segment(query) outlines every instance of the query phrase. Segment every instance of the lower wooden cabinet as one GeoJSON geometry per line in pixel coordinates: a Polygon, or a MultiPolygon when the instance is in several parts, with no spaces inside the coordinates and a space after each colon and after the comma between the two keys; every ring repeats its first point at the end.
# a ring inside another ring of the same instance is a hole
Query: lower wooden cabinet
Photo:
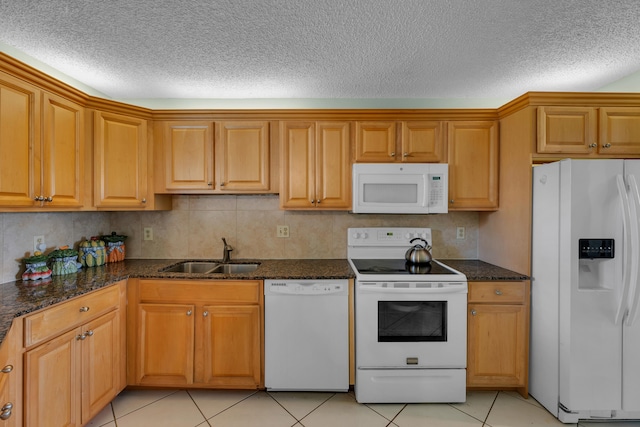
{"type": "Polygon", "coordinates": [[[528,353],[529,331],[529,282],[469,282],[468,309],[468,342],[467,387],[471,389],[517,389],[525,398],[528,394],[528,353]]]}
{"type": "Polygon", "coordinates": [[[23,404],[22,393],[22,367],[21,354],[19,350],[21,346],[22,336],[22,330],[20,321],[14,321],[8,333],[4,338],[0,347],[0,426],[5,427],[20,427],[23,425],[22,420],[23,404]]]}
{"type": "Polygon", "coordinates": [[[25,342],[32,342],[37,338],[31,335],[44,329],[56,336],[26,348],[24,355],[24,387],[25,425],[42,427],[77,426],[86,424],[106,406],[125,386],[124,331],[124,309],[119,308],[124,301],[125,281],[114,287],[98,291],[25,317],[25,342]],[[61,334],[47,328],[49,321],[54,324],[61,319],[78,319],[78,313],[86,316],[86,320],[67,324],[61,334]],[[116,303],[102,310],[91,304],[114,298],[116,303]]]}
{"type": "Polygon", "coordinates": [[[136,373],[128,382],[134,385],[256,389],[263,386],[262,360],[263,324],[263,298],[261,281],[169,280],[131,280],[130,293],[138,297],[135,312],[137,321],[130,324],[130,334],[137,338],[129,341],[130,368],[136,373]]]}

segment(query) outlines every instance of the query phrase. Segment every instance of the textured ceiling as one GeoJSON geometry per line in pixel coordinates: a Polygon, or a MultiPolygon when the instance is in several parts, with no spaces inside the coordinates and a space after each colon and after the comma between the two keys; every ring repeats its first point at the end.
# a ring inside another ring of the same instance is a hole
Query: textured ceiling
{"type": "Polygon", "coordinates": [[[212,0],[13,0],[0,1],[0,42],[40,61],[114,99],[175,98],[514,98],[528,91],[592,91],[640,70],[640,2],[636,0],[212,0]]]}

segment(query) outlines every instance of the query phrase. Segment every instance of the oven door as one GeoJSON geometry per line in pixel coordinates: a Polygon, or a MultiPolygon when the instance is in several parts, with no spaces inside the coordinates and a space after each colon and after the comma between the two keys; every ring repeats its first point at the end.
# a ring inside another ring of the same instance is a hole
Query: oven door
{"type": "Polygon", "coordinates": [[[467,295],[466,286],[462,289],[415,287],[392,286],[388,283],[357,282],[355,307],[356,315],[356,363],[358,368],[466,368],[467,314],[467,295]]]}

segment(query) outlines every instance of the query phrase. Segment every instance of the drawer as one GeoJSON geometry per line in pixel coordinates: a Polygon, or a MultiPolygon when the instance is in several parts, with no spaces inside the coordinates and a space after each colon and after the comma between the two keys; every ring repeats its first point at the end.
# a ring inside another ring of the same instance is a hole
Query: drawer
{"type": "Polygon", "coordinates": [[[261,300],[261,281],[243,280],[239,281],[227,280],[212,281],[200,280],[140,280],[139,287],[139,301],[147,302],[192,303],[196,302],[209,303],[253,303],[258,304],[261,300]]]}
{"type": "Polygon", "coordinates": [[[469,289],[468,298],[468,303],[481,303],[485,302],[494,303],[525,304],[526,286],[525,282],[510,282],[491,281],[487,282],[468,282],[469,289]]]}
{"type": "Polygon", "coordinates": [[[25,348],[53,337],[67,330],[78,326],[96,317],[119,307],[119,298],[120,286],[109,286],[108,288],[102,289],[47,308],[25,318],[24,328],[25,338],[25,348]]]}

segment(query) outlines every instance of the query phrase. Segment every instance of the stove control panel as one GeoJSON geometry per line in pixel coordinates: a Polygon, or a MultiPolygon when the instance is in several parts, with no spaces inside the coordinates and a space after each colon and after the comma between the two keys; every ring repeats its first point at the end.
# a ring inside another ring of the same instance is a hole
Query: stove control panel
{"type": "Polygon", "coordinates": [[[381,227],[379,228],[348,228],[348,246],[359,247],[375,246],[380,247],[402,246],[408,247],[413,245],[409,242],[415,238],[420,238],[425,240],[432,246],[431,232],[430,228],[389,227],[381,227]]]}

